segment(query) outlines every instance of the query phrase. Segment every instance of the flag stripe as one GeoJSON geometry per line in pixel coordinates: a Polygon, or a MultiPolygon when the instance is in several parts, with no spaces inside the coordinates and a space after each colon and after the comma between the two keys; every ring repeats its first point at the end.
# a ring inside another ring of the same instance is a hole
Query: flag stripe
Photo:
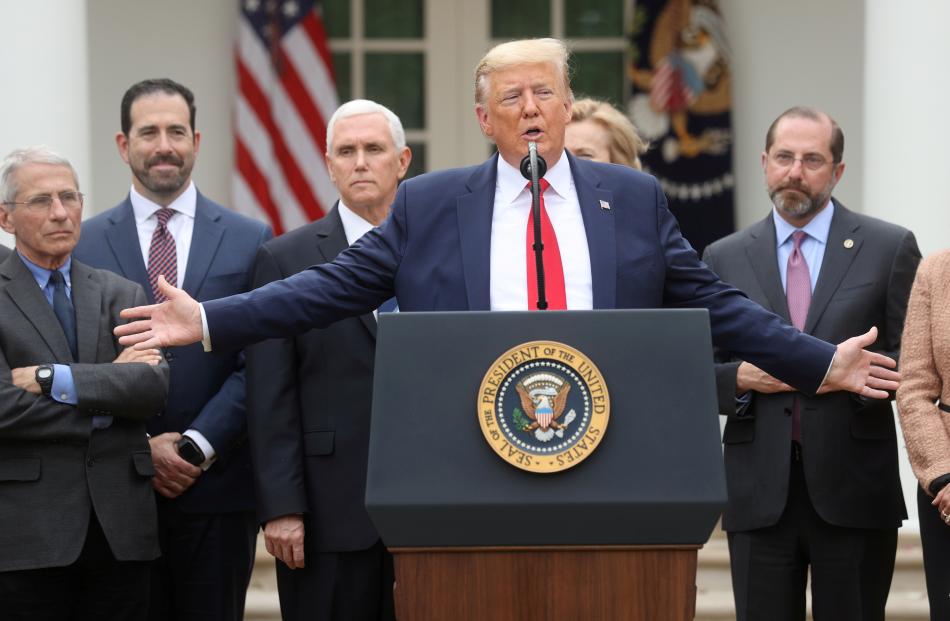
{"type": "Polygon", "coordinates": [[[330,53],[319,6],[311,0],[275,0],[271,2],[239,2],[240,20],[235,56],[239,90],[235,101],[235,154],[233,179],[234,205],[238,210],[257,217],[266,216],[276,233],[280,233],[322,216],[338,195],[329,177],[324,158],[327,121],[338,105],[330,53]]]}
{"type": "MultiPolygon", "coordinates": [[[[279,130],[271,112],[271,105],[275,100],[269,100],[250,77],[243,63],[238,63],[238,69],[242,84],[242,92],[255,115],[270,137],[274,157],[299,205],[312,218],[319,217],[319,213],[311,213],[311,208],[316,207],[318,203],[315,195],[309,186],[294,157],[290,154],[283,132],[279,130]]],[[[286,109],[280,111],[286,113],[286,109]]]]}

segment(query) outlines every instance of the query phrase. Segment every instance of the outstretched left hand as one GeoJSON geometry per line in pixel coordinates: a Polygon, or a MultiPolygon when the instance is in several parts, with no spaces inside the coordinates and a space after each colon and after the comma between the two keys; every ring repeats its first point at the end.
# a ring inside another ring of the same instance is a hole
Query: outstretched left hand
{"type": "Polygon", "coordinates": [[[873,326],[868,332],[845,341],[839,344],[831,367],[825,380],[817,392],[821,394],[841,390],[849,391],[868,398],[887,399],[890,391],[895,391],[899,387],[900,375],[896,370],[897,362],[885,355],[865,350],[877,340],[878,330],[873,326]]]}

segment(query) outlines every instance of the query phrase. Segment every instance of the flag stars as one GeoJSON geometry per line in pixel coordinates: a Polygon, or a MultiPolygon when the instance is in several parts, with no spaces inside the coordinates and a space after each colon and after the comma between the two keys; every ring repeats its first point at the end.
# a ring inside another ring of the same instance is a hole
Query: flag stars
{"type": "Polygon", "coordinates": [[[283,3],[282,10],[283,13],[286,18],[291,19],[295,18],[298,14],[300,9],[298,3],[294,0],[290,0],[283,3]]]}

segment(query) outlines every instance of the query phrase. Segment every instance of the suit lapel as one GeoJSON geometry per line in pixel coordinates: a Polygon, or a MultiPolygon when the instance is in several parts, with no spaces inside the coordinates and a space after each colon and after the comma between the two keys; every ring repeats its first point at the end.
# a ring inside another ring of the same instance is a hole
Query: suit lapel
{"type": "MultiPolygon", "coordinates": [[[[328,214],[316,224],[317,242],[317,249],[325,262],[331,262],[349,246],[339,210],[338,201],[328,214]]],[[[374,339],[377,331],[377,320],[372,312],[359,315],[359,318],[374,339]]]]}
{"type": "Polygon", "coordinates": [[[466,183],[469,193],[459,196],[457,200],[457,215],[465,285],[469,310],[490,310],[490,257],[491,235],[498,155],[497,154],[476,169],[466,183]]]}
{"type": "Polygon", "coordinates": [[[95,362],[97,358],[99,331],[99,323],[102,311],[101,306],[101,285],[92,269],[73,259],[71,270],[72,292],[72,300],[76,316],[78,353],[80,362],[95,362]]]}
{"type": "Polygon", "coordinates": [[[197,195],[194,228],[184,280],[180,286],[193,297],[198,298],[198,294],[221,242],[225,228],[220,222],[219,207],[210,203],[199,191],[197,195]]]}
{"type": "Polygon", "coordinates": [[[7,281],[4,289],[29,322],[33,325],[39,335],[47,345],[56,362],[70,363],[72,355],[64,333],[48,301],[31,273],[19,257],[13,254],[0,267],[0,272],[7,281]]]}
{"type": "Polygon", "coordinates": [[[863,238],[858,231],[859,225],[851,212],[835,201],[835,212],[832,220],[819,274],[804,328],[804,332],[811,333],[824,312],[863,244],[863,238]],[[845,239],[850,239],[853,243],[849,249],[844,246],[845,239]]]}
{"type": "Polygon", "coordinates": [[[565,151],[569,161],[586,233],[591,266],[593,309],[610,309],[616,307],[616,292],[617,270],[614,210],[601,208],[602,201],[608,205],[613,204],[613,193],[599,187],[600,182],[591,169],[583,165],[575,158],[565,151]]]}
{"type": "Polygon", "coordinates": [[[110,219],[111,226],[106,229],[105,235],[107,243],[116,259],[116,264],[122,276],[143,286],[150,303],[154,301],[147,274],[147,269],[143,259],[141,247],[139,243],[138,233],[130,198],[126,199],[120,207],[110,219]]]}
{"type": "Polygon", "coordinates": [[[771,212],[768,216],[750,229],[751,238],[746,250],[748,258],[760,286],[765,294],[770,310],[790,323],[787,300],[782,284],[777,260],[775,230],[771,212]]]}

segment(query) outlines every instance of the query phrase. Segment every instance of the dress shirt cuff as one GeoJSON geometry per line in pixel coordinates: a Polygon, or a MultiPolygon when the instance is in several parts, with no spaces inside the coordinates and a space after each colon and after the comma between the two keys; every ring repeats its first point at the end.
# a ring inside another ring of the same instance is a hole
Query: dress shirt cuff
{"type": "MultiPolygon", "coordinates": [[[[821,383],[819,385],[819,389],[824,386],[827,381],[834,363],[834,361],[837,355],[837,347],[829,364],[821,383]]],[[[210,350],[210,340],[209,342],[209,352],[210,350]]]]}
{"type": "Polygon", "coordinates": [[[211,352],[212,348],[208,324],[206,314],[203,305],[199,303],[199,307],[202,324],[202,345],[205,352],[211,352]]]}
{"type": "Polygon", "coordinates": [[[58,402],[71,405],[77,405],[78,398],[70,366],[61,364],[53,364],[54,374],[51,388],[50,397],[58,402]]]}
{"type": "Polygon", "coordinates": [[[216,453],[213,447],[203,435],[198,431],[194,429],[188,429],[183,435],[187,436],[195,442],[202,451],[205,457],[205,461],[200,466],[203,471],[207,471],[216,459],[216,453]]]}

